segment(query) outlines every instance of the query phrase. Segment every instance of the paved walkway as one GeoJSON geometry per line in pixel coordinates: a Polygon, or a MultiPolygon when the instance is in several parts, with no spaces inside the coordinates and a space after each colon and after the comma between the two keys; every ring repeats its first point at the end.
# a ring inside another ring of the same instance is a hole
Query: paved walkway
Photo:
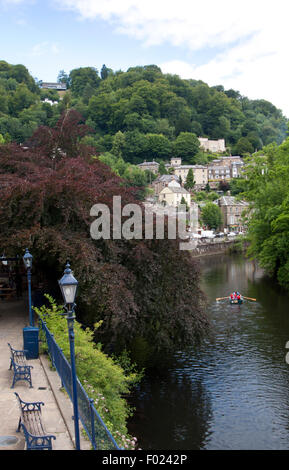
{"type": "MultiPolygon", "coordinates": [[[[9,370],[10,360],[10,351],[7,343],[9,342],[14,349],[23,349],[23,327],[28,326],[28,308],[25,301],[0,301],[0,450],[23,450],[25,446],[25,440],[22,432],[16,433],[19,419],[19,408],[14,392],[15,390],[24,401],[42,401],[46,404],[42,409],[43,420],[46,432],[57,436],[53,443],[53,450],[74,450],[73,440],[74,436],[74,430],[72,417],[73,411],[71,402],[67,395],[61,390],[61,382],[57,373],[51,370],[49,362],[45,356],[41,356],[37,359],[27,360],[28,364],[33,366],[32,373],[32,380],[33,388],[29,388],[28,382],[20,381],[16,383],[14,389],[10,388],[12,384],[13,371],[9,370]],[[17,438],[17,442],[8,446],[8,436],[17,438]]],[[[90,448],[89,443],[81,437],[81,449],[85,450],[90,448]]]]}

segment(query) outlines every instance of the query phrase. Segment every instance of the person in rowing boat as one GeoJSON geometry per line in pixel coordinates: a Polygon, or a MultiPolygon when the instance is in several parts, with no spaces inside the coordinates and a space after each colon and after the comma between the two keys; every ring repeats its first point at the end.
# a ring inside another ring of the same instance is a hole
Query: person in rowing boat
{"type": "Polygon", "coordinates": [[[239,292],[238,291],[234,291],[233,295],[232,293],[231,296],[231,300],[240,300],[241,298],[241,296],[239,292]]]}

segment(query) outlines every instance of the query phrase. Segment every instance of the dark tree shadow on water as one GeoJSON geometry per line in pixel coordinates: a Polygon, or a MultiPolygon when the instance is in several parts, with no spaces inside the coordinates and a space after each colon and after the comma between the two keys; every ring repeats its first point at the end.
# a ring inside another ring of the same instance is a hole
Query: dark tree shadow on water
{"type": "Polygon", "coordinates": [[[136,408],[133,418],[129,421],[129,432],[138,438],[140,448],[144,450],[154,449],[165,450],[197,450],[203,448],[208,433],[208,429],[211,413],[210,399],[201,381],[193,381],[184,375],[180,376],[168,372],[166,375],[145,378],[139,386],[130,403],[136,408]]]}

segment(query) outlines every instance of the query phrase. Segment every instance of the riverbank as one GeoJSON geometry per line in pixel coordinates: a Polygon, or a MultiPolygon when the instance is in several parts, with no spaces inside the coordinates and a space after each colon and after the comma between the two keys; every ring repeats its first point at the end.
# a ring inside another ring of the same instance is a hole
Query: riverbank
{"type": "Polygon", "coordinates": [[[244,242],[240,239],[236,240],[220,240],[212,239],[214,240],[209,240],[204,243],[203,242],[199,242],[195,249],[191,251],[192,256],[194,257],[213,256],[211,255],[225,254],[242,253],[247,246],[246,242],[244,242]]]}

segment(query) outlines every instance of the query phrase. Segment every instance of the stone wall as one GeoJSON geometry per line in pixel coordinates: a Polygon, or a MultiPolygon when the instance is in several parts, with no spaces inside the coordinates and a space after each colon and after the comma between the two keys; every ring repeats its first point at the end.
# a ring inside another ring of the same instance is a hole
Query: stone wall
{"type": "Polygon", "coordinates": [[[192,249],[191,254],[195,257],[211,255],[219,254],[228,252],[229,251],[233,251],[235,246],[237,245],[238,241],[234,240],[218,240],[218,241],[214,239],[213,240],[209,240],[205,242],[198,243],[197,247],[193,250],[192,249]]]}

